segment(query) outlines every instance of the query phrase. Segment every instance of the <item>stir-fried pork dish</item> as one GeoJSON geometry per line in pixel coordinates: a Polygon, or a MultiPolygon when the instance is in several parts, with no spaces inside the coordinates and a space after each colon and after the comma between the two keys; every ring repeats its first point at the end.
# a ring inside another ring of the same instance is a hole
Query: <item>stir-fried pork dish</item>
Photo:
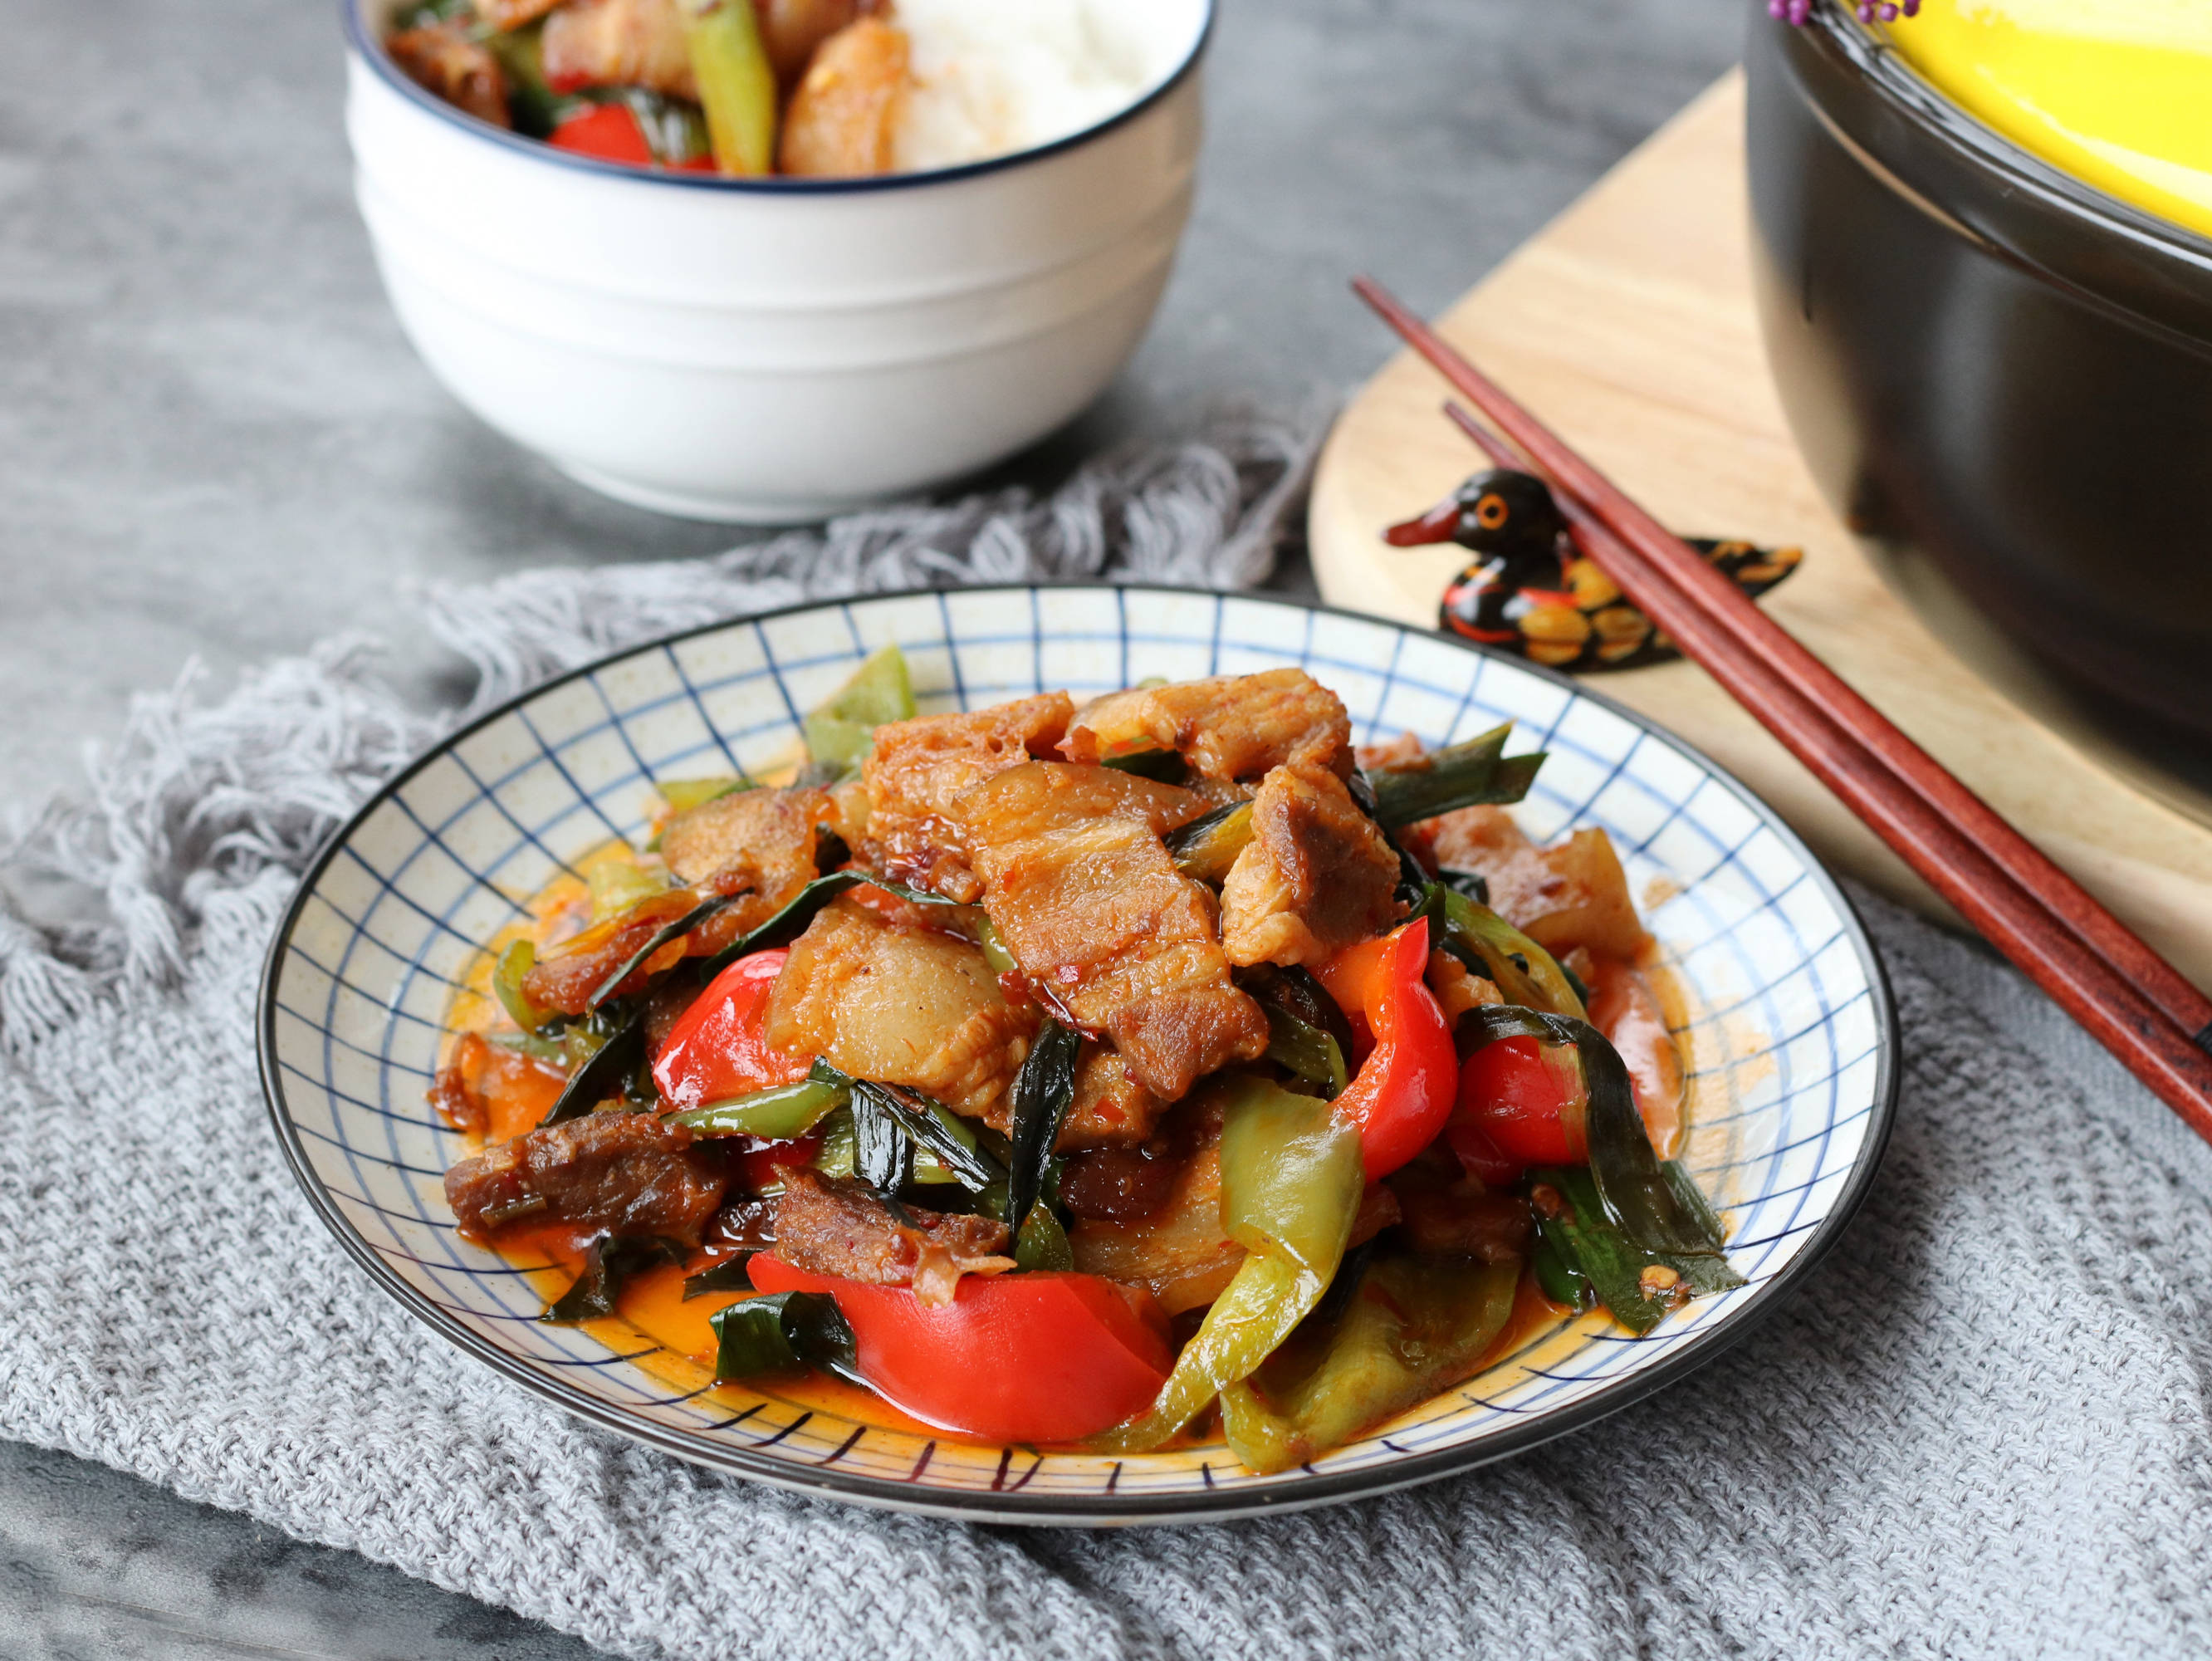
{"type": "Polygon", "coordinates": [[[809,755],[782,780],[672,780],[653,843],[604,849],[495,943],[432,1098],[478,1150],[450,1169],[446,1192],[465,1236],[501,1250],[552,1253],[574,1279],[547,1319],[610,1317],[654,1275],[707,1311],[699,1358],[731,1382],[811,1369],[866,1387],[913,1419],[982,1439],[1141,1451],[1213,1426],[1255,1472],[1310,1460],[1474,1374],[1528,1319],[1597,1308],[1640,1334],[1686,1299],[1735,1287],[1713,1212],[1676,1162],[1686,1116],[1683,1072],[1646,964],[1652,948],[1603,831],[1535,847],[1509,817],[1543,758],[1504,755],[1507,728],[1434,752],[1411,739],[1359,750],[1339,697],[1296,668],[920,717],[893,649],[807,722],[809,755]]]}
{"type": "Polygon", "coordinates": [[[1162,34],[1157,4],[1131,7],[1127,0],[406,0],[392,15],[383,46],[397,68],[443,100],[489,124],[604,161],[734,176],[858,177],[953,167],[1042,145],[1091,125],[1134,102],[1167,66],[1153,62],[1162,34]]]}

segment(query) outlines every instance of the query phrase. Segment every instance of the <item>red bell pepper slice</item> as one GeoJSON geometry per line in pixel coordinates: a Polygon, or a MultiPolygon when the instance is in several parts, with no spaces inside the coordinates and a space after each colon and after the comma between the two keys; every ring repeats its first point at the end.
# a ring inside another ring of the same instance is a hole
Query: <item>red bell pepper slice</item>
{"type": "Polygon", "coordinates": [[[830,1293],[854,1330],[858,1370],[879,1394],[912,1416],[960,1433],[1001,1443],[1057,1443],[1081,1439],[1129,1419],[1152,1405],[1174,1365],[1164,1319],[1149,1293],[1092,1275],[1044,1272],[961,1279],[951,1305],[925,1306],[907,1289],[812,1275],[765,1253],[751,1258],[747,1273],[763,1293],[797,1290],[830,1293]]]}
{"type": "Polygon", "coordinates": [[[1512,1037],[1489,1043],[1468,1059],[1460,1075],[1457,1104],[1448,1134],[1464,1165],[1487,1183],[1507,1181],[1531,1165],[1582,1165],[1589,1159],[1584,1122],[1589,1094],[1572,1046],[1546,1045],[1534,1037],[1512,1037]]]}
{"type": "Polygon", "coordinates": [[[653,1061],[653,1076],[661,1096],[677,1110],[688,1110],[799,1080],[806,1075],[813,1058],[792,1056],[769,1046],[763,1031],[768,999],[789,952],[787,947],[751,953],[730,964],[701,993],[668,1034],[653,1061]]]}
{"type": "Polygon", "coordinates": [[[635,113],[627,105],[617,101],[597,104],[558,123],[547,141],[555,147],[611,161],[640,166],[672,166],[679,170],[714,172],[712,156],[695,158],[680,163],[663,163],[654,153],[635,113]]]}
{"type": "Polygon", "coordinates": [[[1320,977],[1342,1007],[1362,1014],[1375,1042],[1353,1079],[1333,1104],[1337,1114],[1360,1128],[1364,1176],[1370,1183],[1396,1170],[1419,1153],[1443,1131],[1455,1104],[1458,1062],[1449,1028],[1425,979],[1429,953],[1429,924],[1424,916],[1383,939],[1347,949],[1322,967],[1320,977]]]}

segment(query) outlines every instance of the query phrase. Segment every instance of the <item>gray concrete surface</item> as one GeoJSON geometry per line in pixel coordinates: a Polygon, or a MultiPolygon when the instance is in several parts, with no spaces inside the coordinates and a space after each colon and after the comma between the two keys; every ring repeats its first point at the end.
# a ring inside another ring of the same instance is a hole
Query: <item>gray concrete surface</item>
{"type": "MultiPolygon", "coordinates": [[[[453,696],[456,668],[412,626],[410,581],[486,577],[536,564],[681,557],[727,546],[732,533],[604,502],[473,423],[412,358],[382,299],[349,193],[334,7],[314,0],[114,0],[98,7],[11,0],[0,71],[0,813],[19,813],[75,778],[82,745],[112,730],[132,691],[169,682],[195,659],[222,684],[241,666],[345,629],[389,641],[392,672],[420,699],[453,696]]],[[[1088,447],[1131,432],[1172,430],[1214,400],[1242,395],[1285,403],[1352,387],[1385,356],[1386,340],[1343,289],[1354,270],[1372,270],[1425,309],[1445,304],[1734,60],[1748,0],[1222,0],[1201,202],[1158,325],[1134,366],[1095,411],[1012,470],[1043,480],[1088,447]]],[[[575,1641],[340,1553],[312,1548],[66,1457],[0,1444],[0,1658],[283,1656],[554,1658],[590,1653],[575,1641]]]]}

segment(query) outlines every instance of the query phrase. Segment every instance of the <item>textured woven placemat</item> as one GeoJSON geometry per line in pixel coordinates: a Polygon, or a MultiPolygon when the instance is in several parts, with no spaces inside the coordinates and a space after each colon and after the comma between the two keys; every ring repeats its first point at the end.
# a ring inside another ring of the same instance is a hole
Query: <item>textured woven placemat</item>
{"type": "MultiPolygon", "coordinates": [[[[1901,1123],[1869,1206],[1819,1274],[1769,1324],[1695,1378],[1593,1428],[1502,1466],[1394,1498],[1262,1523],[1117,1534],[997,1530],[887,1516],[799,1499],[688,1467],[577,1425],[442,1343],[380,1295],[316,1224],[270,1135],[253,1071],[252,1009],[264,946],[305,856],[331,824],[433,732],[375,684],[359,652],[337,648],[273,666],[212,706],[184,690],[143,701],[81,800],[35,820],[0,863],[16,900],[0,916],[0,1254],[10,1294],[0,1333],[0,1434],[69,1450],[641,1656],[1546,1656],[2177,1654],[2212,1642],[2203,1568],[2212,1536],[2205,1288],[2212,1284],[2212,1158],[2005,970],[1878,901],[1867,909],[1896,979],[1908,1049],[1901,1123]],[[28,909],[98,899],[93,922],[38,923],[28,909]]],[[[1047,502],[1011,498],[872,518],[693,564],[540,574],[432,598],[433,621],[486,669],[488,697],[645,635],[840,587],[1133,572],[1227,587],[1261,579],[1309,447],[1299,433],[1247,423],[1209,442],[1111,459],[1047,502]]]]}

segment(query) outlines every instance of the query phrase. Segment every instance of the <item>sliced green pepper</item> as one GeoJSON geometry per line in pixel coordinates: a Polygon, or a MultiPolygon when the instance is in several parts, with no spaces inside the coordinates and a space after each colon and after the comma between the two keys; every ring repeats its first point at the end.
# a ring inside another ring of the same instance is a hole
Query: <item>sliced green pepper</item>
{"type": "Polygon", "coordinates": [[[586,876],[592,902],[592,920],[596,925],[620,916],[641,902],[667,891],[670,885],[665,876],[627,859],[607,858],[592,866],[586,876]]]}
{"type": "Polygon", "coordinates": [[[814,1160],[814,1168],[826,1177],[836,1179],[852,1177],[856,1169],[858,1147],[856,1126],[849,1108],[834,1110],[822,1123],[823,1141],[814,1160]]]}
{"type": "Polygon", "coordinates": [[[730,776],[665,781],[653,787],[672,808],[672,817],[679,815],[726,795],[757,787],[744,780],[730,776]]]}
{"type": "Polygon", "coordinates": [[[553,1019],[553,1013],[537,1006],[523,991],[523,979],[536,964],[535,946],[527,940],[519,940],[507,946],[495,964],[492,983],[496,996],[511,1018],[526,1032],[537,1033],[553,1019]]]}
{"type": "Polygon", "coordinates": [[[1342,1256],[1364,1187],[1359,1134],[1317,1098],[1294,1094],[1265,1080],[1240,1080],[1226,1104],[1221,1146],[1223,1226],[1230,1238],[1246,1246],[1249,1254],[1188,1345],[1150,1410],[1102,1438],[1100,1446],[1114,1451],[1140,1451],[1158,1446],[1179,1431],[1229,1384],[1252,1374],[1320,1302],[1342,1256]]]}
{"type": "Polygon", "coordinates": [[[1312,1459],[1468,1377],[1495,1342],[1511,1312],[1519,1272],[1517,1259],[1486,1265],[1472,1257],[1393,1257],[1376,1258],[1334,1328],[1285,1345],[1250,1378],[1225,1385],[1221,1394],[1224,1426],[1231,1448],[1249,1468],[1262,1475],[1312,1459]]]}
{"type": "Polygon", "coordinates": [[[811,1075],[805,1079],[668,1116],[671,1123],[688,1126],[697,1136],[747,1135],[766,1141],[790,1141],[810,1134],[827,1116],[850,1101],[851,1086],[811,1075]]]}
{"type": "Polygon", "coordinates": [[[757,15],[750,0],[677,0],[693,73],[707,119],[714,155],[720,172],[727,176],[763,176],[774,172],[777,119],[777,84],[759,29],[757,15]]]}
{"type": "Polygon", "coordinates": [[[994,975],[1003,975],[1018,969],[1018,962],[1004,943],[995,927],[986,916],[978,922],[978,943],[988,967],[994,975]]]}
{"type": "Polygon", "coordinates": [[[859,766],[871,751],[877,727],[913,718],[916,712],[908,666],[896,643],[871,654],[836,696],[805,718],[805,734],[810,755],[815,762],[849,769],[859,766]]]}

